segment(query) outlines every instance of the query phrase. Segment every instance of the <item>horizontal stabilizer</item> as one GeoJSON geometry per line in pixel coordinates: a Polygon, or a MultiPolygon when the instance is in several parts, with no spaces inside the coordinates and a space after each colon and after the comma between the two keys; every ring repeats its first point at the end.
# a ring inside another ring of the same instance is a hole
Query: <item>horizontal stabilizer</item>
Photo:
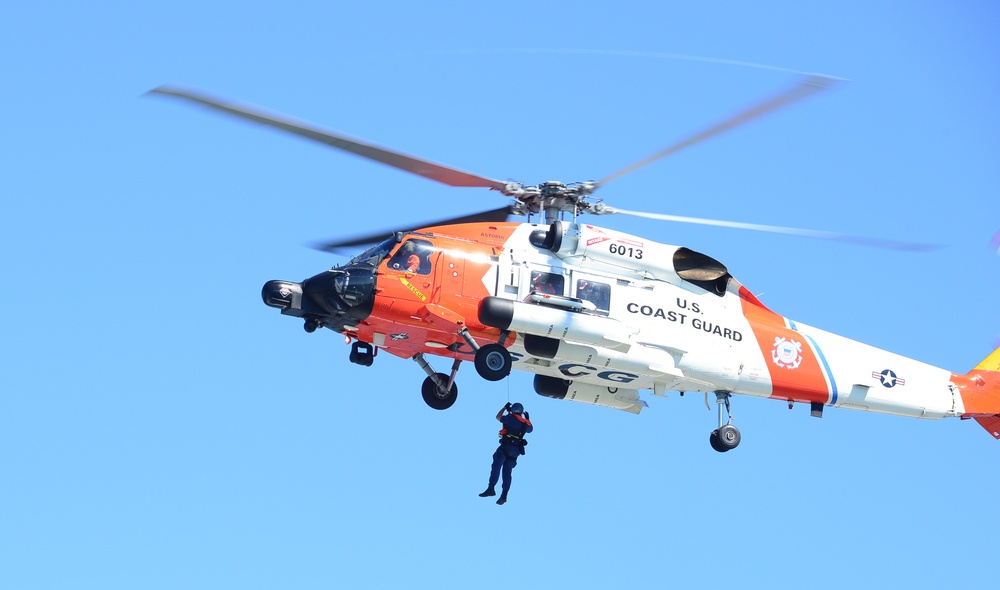
{"type": "Polygon", "coordinates": [[[1000,440],[1000,417],[987,417],[985,418],[975,418],[976,421],[986,429],[988,433],[992,435],[995,439],[1000,440]]]}

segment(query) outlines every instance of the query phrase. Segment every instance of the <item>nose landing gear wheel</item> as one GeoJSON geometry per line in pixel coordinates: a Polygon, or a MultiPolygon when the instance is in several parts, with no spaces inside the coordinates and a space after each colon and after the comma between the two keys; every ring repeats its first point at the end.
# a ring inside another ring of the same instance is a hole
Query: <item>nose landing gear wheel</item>
{"type": "MultiPolygon", "coordinates": [[[[450,391],[444,391],[437,385],[432,377],[428,376],[423,382],[421,392],[423,399],[427,405],[436,410],[443,410],[451,407],[456,402],[458,391],[457,384],[453,383],[450,391]]],[[[446,384],[450,376],[437,372],[436,376],[441,382],[446,384]]]]}
{"type": "Polygon", "coordinates": [[[480,376],[485,379],[491,381],[497,381],[502,379],[510,373],[512,364],[511,356],[507,349],[501,345],[496,343],[490,343],[479,348],[475,355],[475,367],[480,376]]]}

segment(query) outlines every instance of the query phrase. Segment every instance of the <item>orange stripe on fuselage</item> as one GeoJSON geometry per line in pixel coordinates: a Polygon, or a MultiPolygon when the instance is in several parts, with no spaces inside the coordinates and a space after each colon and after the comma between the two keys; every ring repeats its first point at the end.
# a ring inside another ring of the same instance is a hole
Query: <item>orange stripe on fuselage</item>
{"type": "Polygon", "coordinates": [[[809,339],[789,326],[786,319],[763,306],[745,287],[740,287],[740,294],[743,313],[750,325],[762,354],[767,364],[772,384],[772,398],[803,402],[831,403],[830,389],[818,356],[809,339]]]}

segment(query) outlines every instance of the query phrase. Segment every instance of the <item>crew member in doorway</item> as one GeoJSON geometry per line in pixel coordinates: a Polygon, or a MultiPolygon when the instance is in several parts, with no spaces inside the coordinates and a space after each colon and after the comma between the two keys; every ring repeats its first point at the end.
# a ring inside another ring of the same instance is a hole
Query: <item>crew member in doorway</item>
{"type": "Polygon", "coordinates": [[[561,294],[560,289],[558,289],[554,283],[554,279],[552,274],[538,271],[532,271],[530,280],[532,291],[550,295],[561,294]]]}
{"type": "Polygon", "coordinates": [[[500,439],[499,446],[494,454],[488,488],[478,496],[482,497],[496,496],[495,487],[502,473],[502,483],[501,494],[496,503],[500,505],[505,504],[511,483],[511,472],[516,465],[519,456],[525,454],[524,447],[527,443],[524,436],[534,430],[528,414],[520,403],[507,404],[496,414],[496,419],[502,423],[503,427],[499,432],[500,439]]]}

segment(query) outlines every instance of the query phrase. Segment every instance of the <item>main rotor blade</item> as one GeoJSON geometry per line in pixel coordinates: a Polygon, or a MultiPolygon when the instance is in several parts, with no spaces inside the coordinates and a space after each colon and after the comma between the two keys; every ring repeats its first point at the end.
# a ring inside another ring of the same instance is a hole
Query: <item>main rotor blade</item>
{"type": "Polygon", "coordinates": [[[503,191],[507,183],[485,177],[374,145],[279,113],[269,112],[260,107],[227,99],[215,98],[196,90],[172,85],[164,85],[152,90],[148,93],[182,98],[223,112],[231,115],[285,131],[312,140],[454,187],[480,187],[503,191]]]}
{"type": "Polygon", "coordinates": [[[929,251],[941,248],[941,245],[914,243],[857,236],[832,232],[792,228],[777,226],[745,223],[653,213],[624,210],[609,207],[605,207],[603,213],[622,214],[651,219],[696,224],[735,228],[748,230],[782,234],[848,243],[880,248],[910,251],[929,251]]]}
{"type": "MultiPolygon", "coordinates": [[[[478,222],[505,222],[510,214],[510,208],[506,206],[501,208],[479,212],[459,217],[455,217],[437,221],[422,223],[407,229],[429,228],[444,225],[478,222]]],[[[322,251],[335,252],[353,247],[377,243],[391,236],[397,231],[405,231],[407,230],[384,230],[370,234],[331,242],[312,244],[314,248],[322,251]]]]}
{"type": "Polygon", "coordinates": [[[795,86],[779,94],[738,113],[713,126],[672,145],[638,162],[620,170],[598,181],[595,185],[595,189],[615,179],[632,172],[653,162],[748,122],[806,97],[816,92],[830,87],[840,79],[821,75],[813,75],[799,81],[795,86]]]}

